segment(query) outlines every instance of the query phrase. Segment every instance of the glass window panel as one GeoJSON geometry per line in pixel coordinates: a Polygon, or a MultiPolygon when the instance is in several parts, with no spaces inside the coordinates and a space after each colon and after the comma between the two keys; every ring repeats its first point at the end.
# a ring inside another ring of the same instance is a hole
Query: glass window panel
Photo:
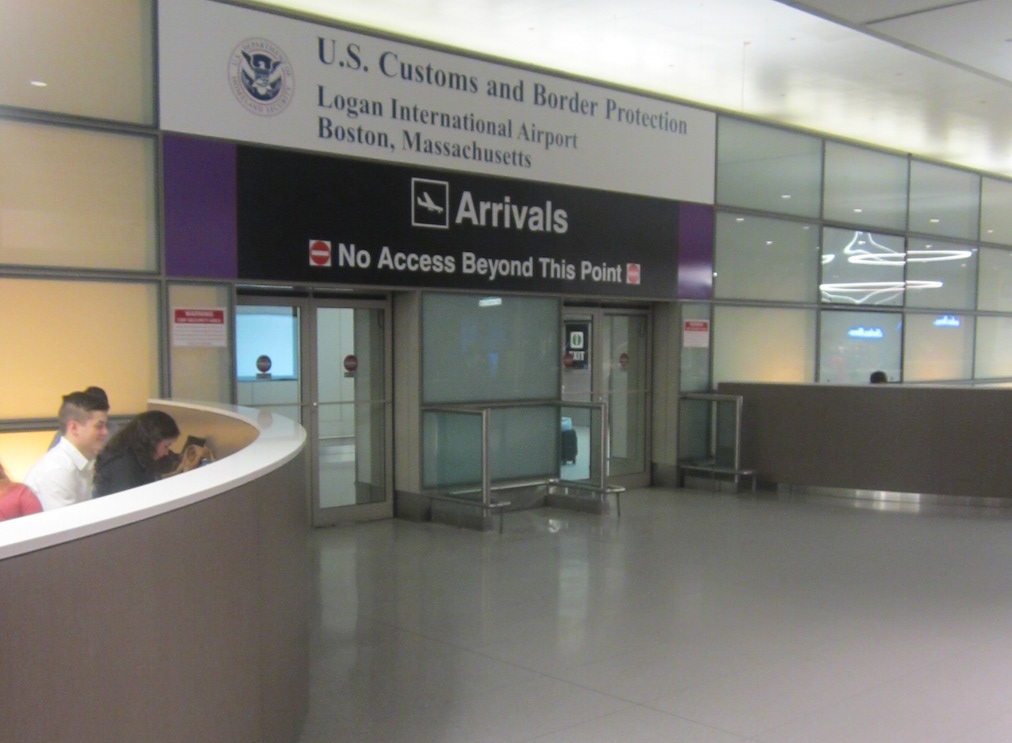
{"type": "Polygon", "coordinates": [[[818,229],[815,225],[728,213],[718,213],[716,222],[715,297],[726,298],[809,302],[814,301],[819,271],[818,229]]]}
{"type": "Polygon", "coordinates": [[[246,305],[236,309],[236,377],[242,382],[264,379],[266,373],[271,380],[294,380],[299,378],[299,363],[300,347],[299,328],[300,320],[297,307],[246,305]],[[260,369],[260,357],[266,357],[270,368],[266,372],[260,369]]]}
{"type": "Polygon", "coordinates": [[[151,271],[157,270],[157,215],[155,188],[155,140],[151,137],[115,134],[39,124],[0,120],[0,263],[22,265],[151,271]]]}
{"type": "Polygon", "coordinates": [[[982,379],[991,378],[1012,377],[1012,317],[978,317],[977,324],[976,354],[975,361],[975,378],[982,379]]]}
{"type": "Polygon", "coordinates": [[[822,311],[821,316],[819,382],[842,384],[860,384],[867,383],[872,372],[878,370],[885,371],[890,381],[899,381],[902,340],[902,316],[897,313],[850,311],[822,311]]]}
{"type": "Polygon", "coordinates": [[[720,116],[718,124],[717,169],[717,204],[792,215],[814,217],[819,216],[822,169],[822,142],[819,138],[720,116]]]}
{"type": "Polygon", "coordinates": [[[0,279],[0,293],[6,307],[17,308],[18,322],[0,322],[0,348],[18,350],[4,355],[4,363],[0,365],[0,389],[17,393],[0,395],[0,419],[55,418],[63,394],[92,385],[103,387],[109,395],[113,415],[128,415],[147,409],[147,399],[159,396],[159,333],[158,292],[155,284],[13,279],[0,279]]]}
{"type": "Polygon", "coordinates": [[[825,228],[823,232],[822,271],[820,294],[821,302],[838,304],[899,306],[903,304],[905,250],[903,237],[856,230],[825,228]]]}
{"type": "Polygon", "coordinates": [[[429,403],[558,399],[561,361],[560,304],[558,299],[547,297],[491,296],[431,293],[423,296],[422,311],[423,401],[429,403]]]}
{"type": "Polygon", "coordinates": [[[50,0],[34,3],[23,0],[0,0],[0,68],[0,104],[32,109],[143,124],[153,124],[154,35],[153,24],[155,2],[148,0],[50,0]]]}
{"type": "Polygon", "coordinates": [[[934,314],[906,314],[905,319],[903,381],[913,382],[969,380],[972,376],[974,329],[974,320],[972,316],[950,313],[934,314]]]}
{"type": "Polygon", "coordinates": [[[980,259],[978,309],[988,311],[996,311],[1005,312],[1012,311],[1012,250],[981,248],[980,253],[980,259]]]}
{"type": "Polygon", "coordinates": [[[985,242],[989,242],[1012,245],[1012,182],[987,178],[983,178],[982,187],[981,222],[980,239],[985,242]]]}
{"type": "Polygon", "coordinates": [[[833,220],[902,231],[906,228],[908,162],[906,158],[864,148],[832,142],[826,142],[823,208],[823,219],[833,220]]]}
{"type": "MultiPolygon", "coordinates": [[[[228,403],[232,401],[230,355],[226,339],[226,346],[199,346],[180,344],[172,337],[170,355],[170,381],[171,397],[178,399],[228,403]]],[[[227,286],[206,284],[202,285],[169,284],[169,319],[172,324],[176,308],[187,309],[215,308],[225,310],[225,328],[226,334],[231,324],[228,320],[231,291],[227,286]]]]}
{"type": "Polygon", "coordinates": [[[733,381],[762,382],[811,382],[814,378],[815,358],[816,316],[814,311],[792,309],[718,306],[714,310],[713,340],[714,344],[713,363],[714,389],[720,382],[733,381]]]}
{"type": "Polygon", "coordinates": [[[906,306],[911,307],[924,307],[962,309],[972,309],[975,303],[977,268],[977,250],[960,244],[911,238],[908,245],[906,284],[906,306]]]}
{"type": "Polygon", "coordinates": [[[978,228],[981,180],[978,174],[914,160],[911,164],[909,231],[974,240],[978,239],[978,228]]]}
{"type": "MultiPolygon", "coordinates": [[[[490,476],[493,481],[557,475],[559,464],[559,411],[554,405],[545,407],[497,408],[492,411],[489,422],[489,442],[490,476]]],[[[427,488],[443,488],[467,485],[481,485],[481,415],[426,411],[422,419],[423,486],[427,488]]]]}

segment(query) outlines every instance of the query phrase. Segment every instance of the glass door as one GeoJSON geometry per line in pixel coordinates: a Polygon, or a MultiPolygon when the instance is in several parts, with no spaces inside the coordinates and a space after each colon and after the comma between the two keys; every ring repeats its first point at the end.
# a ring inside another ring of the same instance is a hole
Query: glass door
{"type": "Polygon", "coordinates": [[[391,470],[388,460],[390,421],[388,358],[385,303],[324,303],[318,300],[312,308],[313,334],[315,355],[311,388],[312,397],[310,434],[313,440],[317,466],[314,475],[314,524],[323,525],[349,521],[392,517],[391,470]]]}
{"type": "MultiPolygon", "coordinates": [[[[576,402],[606,402],[608,407],[607,482],[628,487],[649,485],[648,417],[649,409],[649,315],[648,311],[568,308],[564,312],[562,400],[576,402]]],[[[562,424],[562,478],[579,480],[589,478],[592,464],[589,454],[597,444],[591,439],[590,412],[564,408],[562,424]],[[574,435],[565,433],[571,427],[575,434],[575,457],[568,456],[572,450],[567,444],[567,436],[573,440],[574,435]]]]}
{"type": "Polygon", "coordinates": [[[284,415],[300,422],[307,429],[313,523],[317,526],[392,517],[392,469],[390,465],[390,381],[386,362],[390,358],[385,302],[240,297],[236,310],[236,366],[238,403],[284,415]]]}

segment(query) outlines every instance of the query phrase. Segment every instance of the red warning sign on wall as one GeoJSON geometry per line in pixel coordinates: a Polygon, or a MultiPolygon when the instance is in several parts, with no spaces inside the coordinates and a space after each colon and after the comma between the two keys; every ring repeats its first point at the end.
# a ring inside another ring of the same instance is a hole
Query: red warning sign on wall
{"type": "Polygon", "coordinates": [[[225,318],[226,312],[224,308],[173,308],[172,313],[172,342],[175,347],[227,347],[227,340],[225,325],[225,318]]]}

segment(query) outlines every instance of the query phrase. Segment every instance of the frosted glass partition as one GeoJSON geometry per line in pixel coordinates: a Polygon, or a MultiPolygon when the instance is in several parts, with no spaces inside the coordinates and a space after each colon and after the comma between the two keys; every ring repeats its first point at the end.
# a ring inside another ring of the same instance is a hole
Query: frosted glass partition
{"type": "Polygon", "coordinates": [[[681,319],[680,334],[678,342],[681,346],[679,383],[681,392],[697,392],[709,390],[711,320],[710,305],[687,303],[681,305],[681,319]]]}
{"type": "Polygon", "coordinates": [[[957,309],[973,309],[976,301],[977,259],[977,249],[963,244],[911,238],[908,245],[906,269],[906,306],[957,309]]]}
{"type": "Polygon", "coordinates": [[[17,308],[18,321],[0,321],[0,347],[4,353],[0,373],[0,419],[55,418],[62,394],[94,384],[103,387],[109,395],[113,416],[138,413],[146,408],[148,399],[157,395],[159,387],[159,304],[156,283],[91,282],[0,278],[0,292],[5,308],[17,308]]]}
{"type": "MultiPolygon", "coordinates": [[[[173,336],[170,340],[170,366],[171,396],[176,399],[195,400],[226,403],[232,399],[232,374],[229,348],[227,338],[222,338],[222,345],[200,345],[182,340],[173,336]]],[[[176,310],[199,309],[210,309],[224,311],[224,329],[226,333],[232,328],[228,320],[231,292],[228,286],[209,284],[170,284],[168,288],[170,324],[174,327],[174,319],[176,310]]]]}
{"type": "Polygon", "coordinates": [[[1012,250],[989,248],[980,248],[980,272],[978,302],[978,309],[987,311],[1012,312],[1012,250]]]}
{"type": "Polygon", "coordinates": [[[982,181],[980,241],[987,242],[1012,245],[1012,182],[984,177],[982,181]]]}
{"type": "Polygon", "coordinates": [[[902,315],[898,313],[847,311],[823,311],[821,315],[819,382],[839,384],[868,384],[871,373],[878,370],[885,371],[890,381],[900,381],[900,368],[902,341],[902,315]]]}
{"type": "Polygon", "coordinates": [[[3,263],[18,265],[119,270],[154,271],[158,269],[157,251],[156,160],[154,137],[136,135],[124,135],[32,123],[0,120],[0,252],[3,263]]]}
{"type": "Polygon", "coordinates": [[[906,228],[907,210],[908,158],[830,141],[826,144],[823,207],[823,219],[900,231],[906,228]]]}
{"type": "Polygon", "coordinates": [[[875,305],[902,306],[905,288],[904,276],[905,250],[904,237],[850,229],[825,228],[823,232],[822,271],[820,286],[820,296],[823,303],[851,305],[875,305]]]}
{"type": "Polygon", "coordinates": [[[713,343],[713,386],[724,381],[813,382],[815,368],[816,312],[811,310],[797,309],[717,306],[714,311],[713,343]]]}
{"type": "Polygon", "coordinates": [[[974,173],[913,160],[911,164],[909,219],[908,231],[973,240],[978,238],[981,177],[974,173]]]}
{"type": "Polygon", "coordinates": [[[977,321],[977,335],[974,379],[1012,377],[1012,317],[979,317],[977,321]]]}
{"type": "MultiPolygon", "coordinates": [[[[489,455],[490,477],[492,481],[554,477],[558,476],[559,460],[559,408],[554,404],[542,406],[493,407],[489,420],[489,455]]],[[[482,479],[482,432],[480,407],[471,412],[423,411],[422,430],[423,487],[440,489],[480,484],[482,479]]]]}
{"type": "Polygon", "coordinates": [[[141,124],[154,124],[154,25],[155,3],[150,0],[49,0],[34,3],[23,0],[0,0],[0,96],[0,104],[24,108],[141,124]]]}
{"type": "Polygon", "coordinates": [[[971,379],[973,370],[972,366],[974,339],[974,318],[970,315],[947,313],[918,314],[908,313],[904,317],[903,382],[952,381],[971,379]]]}
{"type": "Polygon", "coordinates": [[[734,206],[791,215],[814,217],[819,216],[822,169],[822,142],[821,138],[719,116],[717,154],[717,203],[722,206],[734,206]]]}
{"type": "Polygon", "coordinates": [[[425,404],[559,399],[561,352],[561,306],[558,298],[426,293],[422,299],[422,399],[425,404]]]}
{"type": "Polygon", "coordinates": [[[818,227],[812,224],[722,212],[717,215],[714,288],[717,298],[810,302],[816,297],[819,260],[818,227]]]}

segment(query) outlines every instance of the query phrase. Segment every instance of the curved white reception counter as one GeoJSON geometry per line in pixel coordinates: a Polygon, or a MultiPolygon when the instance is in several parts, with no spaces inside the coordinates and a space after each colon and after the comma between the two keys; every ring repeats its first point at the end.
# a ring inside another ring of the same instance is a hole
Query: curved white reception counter
{"type": "Polygon", "coordinates": [[[305,484],[304,429],[287,419],[250,409],[151,400],[148,407],[165,410],[177,420],[184,436],[205,437],[217,460],[207,466],[145,486],[70,507],[0,523],[0,689],[0,738],[15,741],[291,741],[298,738],[308,698],[309,516],[305,484]]]}

